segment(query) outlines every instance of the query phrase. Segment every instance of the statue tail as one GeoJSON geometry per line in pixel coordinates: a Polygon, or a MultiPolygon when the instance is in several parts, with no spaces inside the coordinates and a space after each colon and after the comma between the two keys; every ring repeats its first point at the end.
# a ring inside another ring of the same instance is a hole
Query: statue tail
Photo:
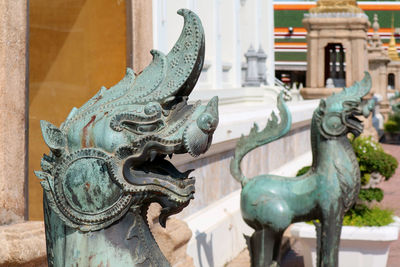
{"type": "Polygon", "coordinates": [[[230,170],[233,177],[244,186],[248,182],[248,178],[246,178],[242,172],[240,164],[244,156],[251,151],[256,148],[269,143],[280,138],[290,131],[291,124],[292,118],[287,106],[284,101],[282,91],[277,98],[277,107],[279,111],[280,122],[278,124],[278,119],[274,112],[272,112],[271,117],[268,121],[267,125],[262,131],[258,131],[258,125],[255,123],[248,136],[242,136],[237,143],[234,156],[230,164],[230,170]]]}

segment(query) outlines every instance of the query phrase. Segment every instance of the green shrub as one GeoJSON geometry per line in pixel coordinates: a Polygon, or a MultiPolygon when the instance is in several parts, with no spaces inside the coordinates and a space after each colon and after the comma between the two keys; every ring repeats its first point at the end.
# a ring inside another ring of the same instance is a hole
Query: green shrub
{"type": "Polygon", "coordinates": [[[369,183],[371,176],[371,174],[369,173],[363,173],[361,176],[361,185],[367,185],[369,183]]]}
{"type": "MultiPolygon", "coordinates": [[[[385,226],[390,224],[394,222],[393,217],[393,211],[386,209],[382,209],[376,206],[371,208],[365,205],[357,205],[349,210],[345,215],[343,219],[343,226],[355,226],[359,227],[368,226],[385,226]]],[[[314,223],[312,221],[308,221],[309,225],[314,223]]],[[[319,223],[319,219],[315,221],[319,223]]]]}
{"type": "Polygon", "coordinates": [[[349,210],[344,217],[343,224],[349,226],[384,226],[394,222],[393,217],[393,213],[391,210],[381,209],[378,207],[369,208],[368,206],[364,205],[357,205],[349,210]]]}
{"type": "Polygon", "coordinates": [[[397,112],[390,114],[388,118],[388,121],[384,123],[384,131],[390,133],[395,133],[400,131],[400,112],[397,112]]]}
{"type": "Polygon", "coordinates": [[[400,127],[398,123],[392,120],[388,120],[388,121],[384,123],[384,131],[388,133],[395,133],[399,131],[400,129],[400,127]]]}
{"type": "Polygon", "coordinates": [[[371,136],[366,137],[362,136],[360,136],[356,138],[351,140],[351,143],[353,148],[356,155],[361,154],[368,153],[372,151],[383,151],[382,145],[377,142],[374,141],[371,136]]]}
{"type": "Polygon", "coordinates": [[[385,152],[380,144],[376,142],[370,137],[363,137],[361,136],[352,140],[352,146],[357,157],[358,163],[359,163],[362,180],[362,184],[367,184],[369,180],[369,174],[373,172],[377,172],[384,176],[386,180],[392,177],[398,167],[398,163],[396,158],[385,152]]]}
{"type": "Polygon", "coordinates": [[[306,166],[302,168],[297,172],[296,176],[300,176],[308,172],[311,167],[312,166],[306,166]]]}
{"type": "Polygon", "coordinates": [[[394,112],[396,113],[392,113],[390,114],[388,119],[395,122],[399,125],[400,125],[400,112],[394,112]]]}
{"type": "Polygon", "coordinates": [[[383,198],[383,191],[379,188],[370,188],[366,189],[361,189],[359,194],[358,197],[359,199],[364,201],[371,202],[374,200],[380,202],[383,198]]]}
{"type": "Polygon", "coordinates": [[[357,156],[362,174],[367,173],[377,172],[381,174],[387,180],[393,176],[398,165],[397,159],[383,151],[370,151],[372,152],[362,154],[358,154],[357,156]]]}

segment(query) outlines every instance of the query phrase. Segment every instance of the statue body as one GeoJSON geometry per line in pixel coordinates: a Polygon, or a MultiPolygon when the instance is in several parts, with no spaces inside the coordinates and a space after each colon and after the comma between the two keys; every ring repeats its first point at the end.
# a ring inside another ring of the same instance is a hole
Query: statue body
{"type": "Polygon", "coordinates": [[[278,106],[281,120],[278,125],[275,114],[268,123],[266,128],[259,132],[257,127],[252,128],[249,137],[242,137],[238,143],[231,165],[231,173],[242,184],[241,201],[241,209],[243,218],[248,225],[256,230],[250,240],[250,247],[252,267],[278,266],[279,260],[279,254],[281,239],[284,231],[291,223],[318,219],[321,222],[316,224],[317,230],[317,263],[319,267],[337,266],[339,241],[344,213],[355,203],[360,187],[360,172],[356,157],[347,136],[349,132],[359,135],[363,129],[361,122],[355,116],[363,115],[368,116],[373,107],[372,101],[364,102],[360,99],[369,92],[371,85],[370,77],[368,73],[363,81],[343,90],[341,93],[333,95],[321,101],[313,116],[311,126],[311,139],[313,159],[312,168],[305,174],[298,177],[285,177],[273,175],[260,175],[248,180],[240,170],[240,163],[243,156],[253,149],[277,139],[289,132],[291,121],[290,114],[280,95],[278,99],[278,106]]]}
{"type": "Polygon", "coordinates": [[[191,11],[183,9],[178,11],[185,21],[181,35],[171,51],[166,55],[152,49],[153,62],[137,76],[129,68],[125,77],[117,84],[109,89],[103,88],[91,99],[78,109],[74,108],[59,128],[46,121],[41,121],[43,137],[51,152],[41,159],[42,171],[35,172],[40,179],[44,192],[44,206],[48,262],[49,266],[169,266],[168,262],[159,249],[149,229],[147,221],[147,211],[150,204],[155,201],[162,206],[159,222],[164,227],[168,216],[180,212],[193,199],[195,178],[189,176],[191,171],[180,172],[166,159],[176,153],[188,153],[195,157],[207,151],[211,144],[213,134],[218,123],[218,100],[215,96],[206,106],[199,103],[188,105],[187,100],[201,72],[204,60],[204,32],[199,18],[191,11]]]}

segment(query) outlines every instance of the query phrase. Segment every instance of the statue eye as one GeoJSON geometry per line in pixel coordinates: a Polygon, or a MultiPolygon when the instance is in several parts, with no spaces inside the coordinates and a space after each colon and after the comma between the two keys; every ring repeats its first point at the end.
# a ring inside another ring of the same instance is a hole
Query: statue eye
{"type": "Polygon", "coordinates": [[[122,127],[126,130],[130,131],[137,134],[144,134],[153,132],[157,132],[164,128],[165,127],[165,123],[161,120],[157,120],[157,121],[150,123],[137,123],[135,122],[125,121],[122,123],[122,127]]]}
{"type": "Polygon", "coordinates": [[[343,106],[346,108],[354,108],[358,107],[358,103],[357,103],[353,101],[347,101],[343,103],[343,106]]]}
{"type": "Polygon", "coordinates": [[[343,123],[341,118],[339,114],[334,113],[330,113],[325,116],[322,122],[322,128],[326,134],[333,136],[337,136],[343,133],[343,132],[346,128],[346,127],[343,123]]]}
{"type": "Polygon", "coordinates": [[[341,122],[340,118],[336,117],[332,117],[330,118],[328,123],[334,128],[338,128],[339,125],[340,127],[341,122]]]}
{"type": "Polygon", "coordinates": [[[202,113],[198,119],[197,118],[197,123],[199,128],[204,131],[208,131],[210,130],[212,126],[211,123],[213,119],[211,115],[207,113],[202,113]]]}

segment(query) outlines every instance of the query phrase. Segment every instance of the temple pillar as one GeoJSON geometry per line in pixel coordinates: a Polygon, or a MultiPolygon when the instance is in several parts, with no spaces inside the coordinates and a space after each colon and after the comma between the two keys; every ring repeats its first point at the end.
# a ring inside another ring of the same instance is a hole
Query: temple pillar
{"type": "Polygon", "coordinates": [[[130,1],[126,1],[127,5],[126,7],[127,13],[127,65],[132,68],[137,73],[143,70],[151,61],[152,57],[149,51],[153,48],[153,37],[152,33],[153,29],[153,21],[152,16],[153,12],[152,5],[152,1],[128,0],[130,1]]]}
{"type": "Polygon", "coordinates": [[[369,71],[371,75],[372,79],[372,83],[371,94],[378,94],[382,96],[382,100],[380,102],[380,112],[383,116],[386,122],[391,109],[387,95],[388,78],[387,80],[387,64],[391,61],[386,57],[384,55],[380,55],[375,53],[371,51],[368,56],[369,62],[369,71]]]}
{"type": "Polygon", "coordinates": [[[27,160],[28,101],[28,85],[27,56],[28,32],[27,21],[28,7],[27,0],[0,0],[0,23],[1,27],[0,36],[0,144],[0,239],[1,246],[0,253],[0,266],[45,266],[45,243],[43,222],[27,222],[28,211],[27,200],[27,160]]]}
{"type": "Polygon", "coordinates": [[[0,23],[2,27],[0,35],[0,137],[0,224],[9,224],[22,222],[27,216],[26,196],[27,156],[27,104],[26,100],[27,96],[27,61],[26,57],[27,45],[27,18],[26,14],[27,10],[27,1],[14,1],[2,0],[0,3],[0,23]]]}
{"type": "Polygon", "coordinates": [[[388,54],[384,49],[379,35],[378,33],[379,29],[378,17],[375,13],[374,18],[373,27],[374,33],[370,40],[368,50],[369,71],[371,75],[372,79],[372,83],[371,94],[379,94],[382,99],[379,104],[379,109],[386,122],[391,109],[387,95],[388,81],[388,64],[390,61],[388,54]]]}

